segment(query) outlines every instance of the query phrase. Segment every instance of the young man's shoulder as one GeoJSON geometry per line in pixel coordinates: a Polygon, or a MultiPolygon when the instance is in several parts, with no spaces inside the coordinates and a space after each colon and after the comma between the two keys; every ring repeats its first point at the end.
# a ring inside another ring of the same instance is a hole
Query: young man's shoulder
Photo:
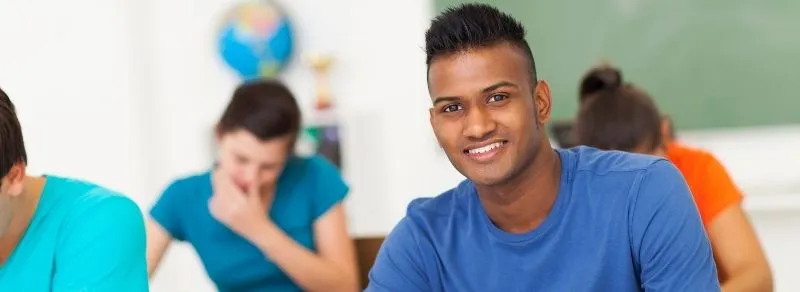
{"type": "Polygon", "coordinates": [[[464,180],[455,187],[443,192],[437,196],[417,198],[413,200],[408,204],[406,216],[415,220],[429,220],[437,218],[450,217],[460,212],[466,212],[469,198],[474,192],[474,185],[468,180],[464,180]]]}
{"type": "Polygon", "coordinates": [[[99,217],[108,218],[105,220],[124,220],[141,221],[143,216],[140,208],[132,199],[114,190],[84,180],[62,177],[49,176],[47,179],[44,192],[47,200],[53,202],[53,208],[59,213],[63,214],[69,220],[81,220],[80,217],[99,217]]]}
{"type": "MultiPolygon", "coordinates": [[[[601,179],[591,179],[590,183],[602,183],[608,180],[617,180],[621,179],[631,183],[648,171],[656,167],[660,164],[669,163],[666,159],[656,156],[636,154],[619,151],[605,151],[583,146],[558,150],[563,163],[572,165],[564,165],[566,175],[570,176],[569,183],[575,183],[574,176],[578,174],[601,179]]],[[[406,217],[412,221],[423,220],[433,220],[437,218],[445,218],[465,215],[470,210],[469,205],[473,201],[470,196],[475,196],[474,184],[468,180],[464,180],[455,187],[433,197],[416,198],[410,202],[407,209],[406,217]]]]}
{"type": "Polygon", "coordinates": [[[567,181],[570,194],[579,200],[571,200],[572,204],[581,204],[589,202],[597,202],[608,208],[615,204],[621,204],[632,207],[631,203],[639,199],[642,192],[652,192],[648,190],[643,190],[641,186],[645,183],[660,183],[665,185],[678,184],[685,184],[677,168],[668,160],[660,156],[638,154],[619,151],[606,151],[584,146],[574,147],[574,148],[558,150],[564,162],[571,164],[562,175],[568,175],[567,181]],[[590,200],[595,197],[600,200],[590,200]]]}
{"type": "Polygon", "coordinates": [[[651,168],[660,161],[666,161],[666,159],[657,156],[640,154],[618,151],[607,151],[585,146],[579,146],[574,148],[558,150],[563,154],[574,156],[575,171],[579,173],[588,173],[593,175],[602,176],[611,174],[634,173],[645,171],[651,168]]]}
{"type": "Polygon", "coordinates": [[[414,199],[408,204],[405,216],[395,225],[384,243],[383,249],[398,249],[403,250],[413,246],[425,246],[424,253],[432,253],[434,238],[448,236],[442,233],[443,228],[463,228],[473,214],[469,214],[471,200],[470,196],[474,194],[472,182],[465,180],[455,187],[433,197],[423,197],[414,199]]]}
{"type": "Polygon", "coordinates": [[[146,246],[146,234],[143,214],[135,201],[117,191],[83,180],[59,177],[48,176],[40,207],[43,202],[50,206],[49,214],[45,214],[40,230],[55,233],[52,237],[54,252],[54,264],[53,284],[54,290],[131,291],[147,291],[146,246]]]}

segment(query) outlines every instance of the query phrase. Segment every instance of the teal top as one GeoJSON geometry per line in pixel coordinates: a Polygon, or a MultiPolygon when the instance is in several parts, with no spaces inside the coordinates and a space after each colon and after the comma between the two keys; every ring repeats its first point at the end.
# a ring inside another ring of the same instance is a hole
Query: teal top
{"type": "MultiPolygon", "coordinates": [[[[211,170],[202,173],[179,179],[171,184],[163,193],[150,212],[153,219],[165,229],[175,240],[186,241],[194,247],[211,279],[221,292],[230,291],[242,292],[253,291],[302,291],[299,287],[272,262],[254,245],[212,217],[208,208],[208,201],[212,195],[211,170]]],[[[313,228],[314,222],[331,208],[343,200],[349,189],[335,165],[321,156],[307,157],[291,157],[279,178],[273,203],[268,216],[289,236],[299,244],[311,250],[315,250],[313,228]]]]}
{"type": "Polygon", "coordinates": [[[142,213],[136,204],[128,198],[117,193],[87,182],[54,176],[47,176],[40,200],[28,228],[6,263],[0,266],[0,291],[23,291],[27,292],[52,291],[98,291],[131,292],[148,291],[148,281],[146,261],[146,239],[142,213]]]}

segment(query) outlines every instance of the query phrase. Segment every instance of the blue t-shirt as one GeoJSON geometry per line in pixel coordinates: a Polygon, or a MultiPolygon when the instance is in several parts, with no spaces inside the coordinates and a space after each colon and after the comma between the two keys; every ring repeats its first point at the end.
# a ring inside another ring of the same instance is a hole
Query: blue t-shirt
{"type": "MultiPolygon", "coordinates": [[[[166,189],[150,212],[152,218],[164,228],[175,239],[188,242],[194,247],[211,279],[220,291],[235,291],[239,292],[252,291],[300,291],[299,287],[272,262],[253,244],[213,218],[208,209],[208,201],[213,194],[210,171],[175,181],[166,189]]],[[[286,234],[304,247],[315,250],[314,242],[313,225],[318,218],[344,199],[349,189],[336,166],[321,156],[306,158],[292,156],[288,161],[278,180],[276,192],[269,216],[286,234]]]]}
{"type": "Polygon", "coordinates": [[[86,182],[53,176],[47,176],[40,200],[27,230],[6,263],[0,266],[0,291],[50,292],[69,291],[101,291],[148,292],[148,281],[146,261],[146,242],[143,215],[137,205],[131,200],[119,194],[86,182]]]}
{"type": "Polygon", "coordinates": [[[432,199],[417,199],[410,204],[407,214],[387,238],[370,273],[369,292],[388,291],[613,291],[720,291],[710,245],[688,188],[678,170],[668,161],[656,157],[616,152],[605,152],[584,146],[567,150],[557,150],[563,163],[559,192],[549,215],[538,227],[528,233],[516,234],[504,232],[491,222],[478,198],[474,184],[468,181],[432,199]]]}

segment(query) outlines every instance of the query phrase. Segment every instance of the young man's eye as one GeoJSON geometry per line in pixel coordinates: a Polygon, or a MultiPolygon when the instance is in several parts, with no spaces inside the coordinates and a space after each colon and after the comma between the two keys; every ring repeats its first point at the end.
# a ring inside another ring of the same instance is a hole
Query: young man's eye
{"type": "Polygon", "coordinates": [[[494,102],[498,102],[504,100],[508,98],[508,96],[503,94],[495,94],[491,96],[490,95],[488,102],[490,103],[494,102]]]}
{"type": "Polygon", "coordinates": [[[452,104],[444,107],[443,107],[442,111],[445,112],[453,112],[458,111],[462,109],[462,106],[459,104],[452,104]]]}

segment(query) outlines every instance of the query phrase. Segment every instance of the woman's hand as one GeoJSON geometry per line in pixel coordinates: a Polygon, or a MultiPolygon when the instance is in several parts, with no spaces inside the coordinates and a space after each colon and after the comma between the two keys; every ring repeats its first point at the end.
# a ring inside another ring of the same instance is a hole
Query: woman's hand
{"type": "Polygon", "coordinates": [[[213,177],[213,184],[214,192],[209,202],[209,206],[210,212],[214,218],[245,238],[250,239],[257,237],[256,233],[263,229],[264,226],[272,224],[268,212],[271,206],[274,196],[274,187],[270,186],[262,187],[261,184],[256,184],[247,191],[243,191],[235,184],[231,178],[215,170],[213,177]]]}

